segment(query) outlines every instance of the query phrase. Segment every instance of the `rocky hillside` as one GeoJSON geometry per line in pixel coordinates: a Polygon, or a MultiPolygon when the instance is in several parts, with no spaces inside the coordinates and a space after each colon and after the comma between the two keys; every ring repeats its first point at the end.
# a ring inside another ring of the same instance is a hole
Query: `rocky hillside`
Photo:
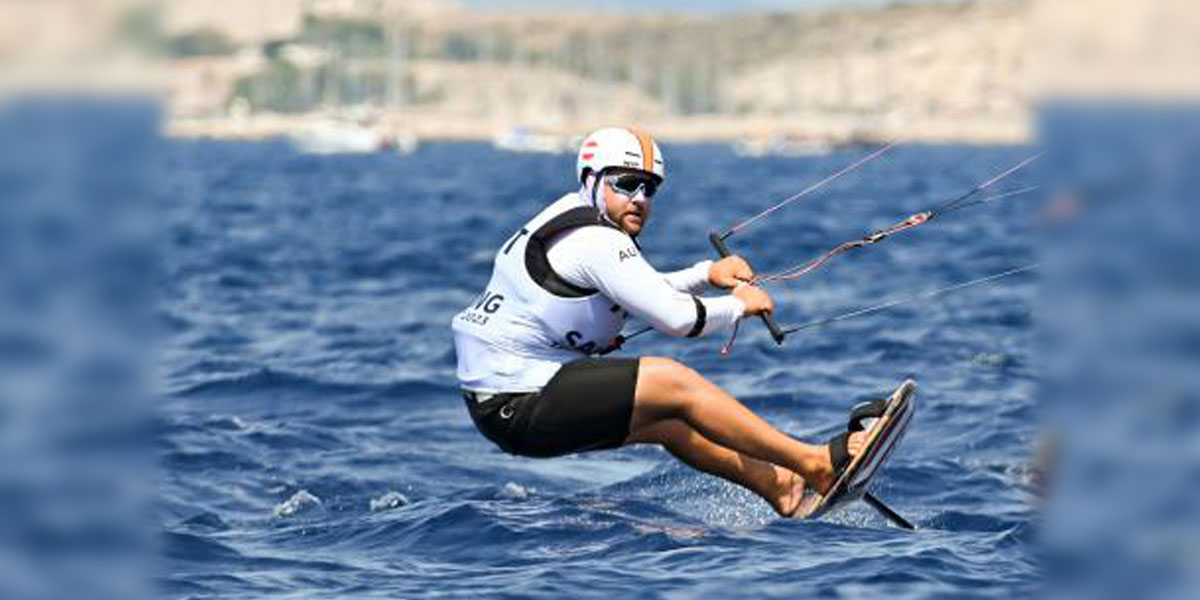
{"type": "MultiPolygon", "coordinates": [[[[934,139],[1020,140],[1026,134],[1029,94],[1024,83],[1030,0],[990,0],[959,4],[936,3],[812,12],[711,16],[592,14],[561,12],[483,14],[425,0],[420,11],[404,10],[404,3],[362,1],[358,12],[309,14],[293,37],[263,43],[261,65],[248,71],[244,58],[220,105],[215,105],[213,75],[197,78],[206,82],[204,101],[179,103],[193,115],[219,115],[233,100],[257,113],[297,113],[353,107],[379,109],[430,136],[472,136],[523,124],[549,130],[576,131],[598,122],[631,121],[651,125],[678,137],[715,138],[783,133],[823,137],[900,135],[934,139]]],[[[194,69],[197,61],[235,61],[228,57],[181,56],[194,69]]]]}

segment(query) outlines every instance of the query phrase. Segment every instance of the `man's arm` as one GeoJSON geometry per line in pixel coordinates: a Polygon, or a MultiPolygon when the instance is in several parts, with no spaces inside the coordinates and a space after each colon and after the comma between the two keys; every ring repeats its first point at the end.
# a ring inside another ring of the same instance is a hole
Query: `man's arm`
{"type": "Polygon", "coordinates": [[[713,264],[712,260],[706,260],[697,263],[691,267],[680,270],[662,274],[668,285],[674,290],[688,294],[700,294],[710,289],[709,272],[713,264]]]}
{"type": "Polygon", "coordinates": [[[690,294],[698,294],[714,288],[725,289],[732,289],[742,283],[750,283],[753,278],[753,271],[745,260],[737,256],[728,256],[716,262],[709,260],[700,262],[687,269],[664,274],[664,278],[673,289],[690,294]]]}
{"type": "Polygon", "coordinates": [[[678,337],[703,335],[729,327],[743,315],[746,304],[732,295],[713,298],[700,298],[674,289],[665,276],[654,269],[641,255],[630,237],[617,230],[599,227],[584,227],[567,233],[553,244],[548,254],[551,265],[559,275],[573,284],[598,290],[615,303],[661,332],[678,337]]]}

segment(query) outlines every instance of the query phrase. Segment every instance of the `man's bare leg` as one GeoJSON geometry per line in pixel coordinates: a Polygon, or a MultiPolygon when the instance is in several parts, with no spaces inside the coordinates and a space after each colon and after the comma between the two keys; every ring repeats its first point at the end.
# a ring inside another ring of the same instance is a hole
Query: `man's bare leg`
{"type": "Polygon", "coordinates": [[[627,438],[626,443],[654,443],[662,445],[675,457],[696,469],[725,479],[748,489],[763,498],[780,516],[792,516],[803,497],[804,480],[791,470],[753,458],[713,443],[682,420],[668,419],[645,428],[627,438]]]}
{"type": "MultiPolygon", "coordinates": [[[[692,370],[671,359],[644,356],[640,361],[633,414],[630,427],[630,439],[641,439],[654,433],[649,429],[664,421],[680,420],[718,446],[796,472],[818,491],[824,493],[833,485],[833,471],[827,446],[804,444],[775,429],[731,396],[692,370]]],[[[849,446],[853,456],[861,446],[864,434],[851,435],[849,446]]],[[[717,465],[728,459],[714,458],[715,463],[701,463],[717,465]]],[[[751,477],[751,481],[765,481],[765,476],[751,477]]],[[[742,484],[758,492],[753,485],[742,484]]],[[[725,477],[721,473],[699,468],[725,477]]],[[[741,484],[739,480],[726,477],[741,484]]]]}

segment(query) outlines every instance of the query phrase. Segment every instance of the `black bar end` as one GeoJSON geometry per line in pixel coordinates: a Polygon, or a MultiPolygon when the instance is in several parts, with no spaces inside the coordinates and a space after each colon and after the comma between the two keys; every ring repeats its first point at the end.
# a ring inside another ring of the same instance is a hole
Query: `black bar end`
{"type": "MultiPolygon", "coordinates": [[[[775,320],[773,315],[764,313],[759,315],[763,321],[777,345],[782,345],[786,336],[781,330],[775,320]]],[[[725,242],[725,238],[717,231],[711,231],[709,234],[710,243],[722,258],[732,255],[728,247],[725,242]]]]}

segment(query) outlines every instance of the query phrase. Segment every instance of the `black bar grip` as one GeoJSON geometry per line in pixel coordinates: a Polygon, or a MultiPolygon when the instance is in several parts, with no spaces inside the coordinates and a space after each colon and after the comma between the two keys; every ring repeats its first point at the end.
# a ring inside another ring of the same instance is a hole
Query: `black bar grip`
{"type": "MultiPolygon", "coordinates": [[[[782,345],[786,335],[781,331],[772,314],[768,313],[761,313],[760,316],[774,340],[778,345],[782,345]]],[[[722,258],[730,256],[732,254],[725,243],[724,239],[718,232],[714,231],[709,234],[710,242],[722,258]]]]}

